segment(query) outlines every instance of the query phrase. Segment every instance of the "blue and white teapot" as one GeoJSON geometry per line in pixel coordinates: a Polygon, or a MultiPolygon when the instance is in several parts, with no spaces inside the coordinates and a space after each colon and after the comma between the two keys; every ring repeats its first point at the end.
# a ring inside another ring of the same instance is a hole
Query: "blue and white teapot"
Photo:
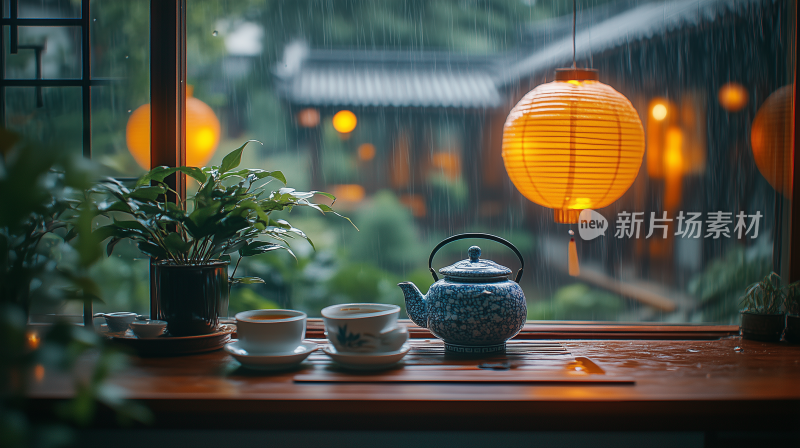
{"type": "Polygon", "coordinates": [[[506,341],[516,335],[524,326],[527,315],[526,301],[522,289],[518,283],[523,273],[524,263],[521,253],[510,242],[493,235],[478,233],[466,233],[449,237],[438,244],[433,250],[429,258],[429,267],[435,282],[424,296],[412,282],[404,282],[397,285],[404,291],[407,314],[414,323],[429,330],[437,337],[443,340],[448,352],[471,354],[491,354],[504,352],[506,341]],[[481,238],[500,242],[513,250],[522,265],[513,282],[507,278],[511,270],[492,261],[480,259],[481,250],[477,245],[468,249],[469,258],[438,270],[445,278],[440,280],[432,267],[433,257],[440,248],[451,242],[466,238],[481,238]]]}

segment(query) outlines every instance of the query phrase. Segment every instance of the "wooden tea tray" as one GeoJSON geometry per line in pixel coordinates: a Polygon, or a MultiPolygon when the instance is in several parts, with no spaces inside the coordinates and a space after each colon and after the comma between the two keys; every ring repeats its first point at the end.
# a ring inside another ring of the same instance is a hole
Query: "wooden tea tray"
{"type": "Polygon", "coordinates": [[[131,351],[142,357],[167,356],[174,356],[195,354],[218,350],[228,343],[236,329],[236,325],[222,324],[215,333],[204,335],[178,337],[165,335],[155,338],[142,339],[138,338],[129,329],[124,333],[105,333],[104,336],[108,337],[115,344],[131,351]]]}
{"type": "Polygon", "coordinates": [[[588,383],[609,384],[635,384],[633,378],[609,375],[599,366],[586,357],[575,357],[559,343],[546,341],[509,341],[505,354],[479,359],[446,355],[442,341],[436,340],[411,340],[411,351],[393,368],[380,371],[358,372],[342,369],[321,351],[314,352],[307,360],[314,366],[293,376],[294,382],[385,383],[402,383],[406,382],[427,383],[588,383]]]}

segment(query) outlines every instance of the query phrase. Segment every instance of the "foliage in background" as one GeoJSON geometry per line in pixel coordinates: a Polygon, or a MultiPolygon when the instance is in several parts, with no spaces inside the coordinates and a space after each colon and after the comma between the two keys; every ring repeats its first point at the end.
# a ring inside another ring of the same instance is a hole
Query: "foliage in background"
{"type": "Polygon", "coordinates": [[[776,273],[772,272],[765,277],[760,281],[748,287],[744,296],[742,297],[741,302],[744,307],[742,311],[763,314],[779,314],[784,301],[785,294],[780,285],[781,279],[776,273]]]}
{"type": "Polygon", "coordinates": [[[528,319],[539,320],[603,320],[614,321],[619,319],[620,313],[623,309],[623,301],[617,296],[608,292],[590,288],[587,284],[576,283],[559,288],[550,300],[540,301],[529,304],[528,311],[528,319]]]}
{"type": "Polygon", "coordinates": [[[375,263],[379,268],[402,273],[426,262],[425,255],[425,248],[421,247],[416,225],[408,209],[400,203],[394,194],[389,191],[382,191],[375,194],[367,205],[359,209],[356,215],[360,228],[359,238],[353,241],[347,249],[351,260],[366,263],[375,263]]]}
{"type": "Polygon", "coordinates": [[[252,309],[285,308],[298,309],[312,316],[318,316],[321,308],[338,303],[369,302],[404,304],[403,294],[396,284],[401,281],[415,281],[424,292],[433,280],[425,269],[418,269],[405,275],[400,275],[371,264],[348,260],[347,256],[338,256],[328,249],[324,249],[298,256],[296,262],[284,254],[267,254],[250,258],[242,263],[242,271],[247,275],[257,275],[266,280],[264,284],[235,287],[231,290],[230,313],[252,309]]]}
{"type": "Polygon", "coordinates": [[[748,286],[762,278],[770,272],[772,267],[771,248],[766,244],[759,244],[746,249],[739,246],[732,247],[724,257],[714,260],[707,264],[703,271],[690,281],[688,288],[688,292],[699,299],[699,310],[702,314],[702,321],[733,322],[737,320],[740,311],[739,302],[742,291],[748,286]]]}
{"type": "MultiPolygon", "coordinates": [[[[116,220],[95,230],[94,235],[99,241],[110,237],[107,247],[109,256],[115,245],[125,238],[137,241],[139,250],[153,257],[181,265],[201,264],[238,252],[239,259],[280,249],[290,252],[288,239],[298,236],[312,243],[305,233],[284,220],[270,218],[270,214],[295,207],[310,207],[323,213],[337,214],[329,205],[312,203],[311,198],[318,194],[335,201],[335,197],[325,192],[299,192],[287,187],[270,191],[266,185],[276,179],[285,185],[286,180],[282,172],[257,169],[238,169],[246,143],[225,156],[220,166],[204,167],[154,168],[139,179],[132,190],[113,179],[108,179],[106,183],[95,191],[109,195],[110,199],[99,206],[100,212],[108,216],[119,214],[131,219],[116,220]],[[165,182],[166,177],[178,172],[184,173],[201,184],[196,192],[179,206],[166,200],[166,192],[172,191],[165,182]],[[259,240],[262,236],[278,242],[259,240]]],[[[255,283],[264,281],[257,277],[234,278],[236,267],[230,278],[235,283],[255,283]]]]}
{"type": "Polygon", "coordinates": [[[95,304],[95,312],[106,312],[129,311],[136,312],[140,314],[149,314],[150,296],[150,284],[149,279],[150,259],[142,254],[135,245],[129,242],[121,242],[115,248],[113,256],[104,259],[91,267],[89,273],[98,285],[103,302],[95,304]]]}
{"type": "Polygon", "coordinates": [[[99,299],[97,286],[88,275],[88,268],[103,254],[98,241],[93,239],[90,226],[93,210],[82,191],[90,186],[89,171],[81,159],[73,159],[61,151],[45,150],[20,141],[19,137],[0,128],[0,273],[0,372],[0,439],[5,447],[40,446],[57,446],[69,444],[72,434],[71,425],[87,425],[94,419],[99,403],[111,408],[122,421],[146,420],[149,414],[146,409],[122,399],[116,391],[103,385],[111,370],[125,366],[123,358],[105,345],[92,330],[61,322],[33,334],[28,327],[28,312],[33,302],[60,303],[69,299],[84,301],[99,299]],[[36,372],[74,372],[78,368],[89,375],[75,375],[75,398],[58,403],[55,413],[61,419],[50,421],[42,417],[33,420],[25,413],[26,394],[31,376],[36,372]]]}

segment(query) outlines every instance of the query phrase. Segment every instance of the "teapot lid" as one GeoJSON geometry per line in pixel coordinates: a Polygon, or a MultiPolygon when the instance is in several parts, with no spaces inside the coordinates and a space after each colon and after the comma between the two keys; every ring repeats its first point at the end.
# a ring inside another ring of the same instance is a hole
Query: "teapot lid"
{"type": "Polygon", "coordinates": [[[498,264],[490,260],[480,259],[481,251],[480,247],[476,246],[471,246],[468,251],[469,259],[462,260],[449,266],[440,269],[439,273],[448,277],[452,277],[469,280],[472,279],[486,279],[498,277],[507,277],[512,271],[508,268],[498,264]]]}

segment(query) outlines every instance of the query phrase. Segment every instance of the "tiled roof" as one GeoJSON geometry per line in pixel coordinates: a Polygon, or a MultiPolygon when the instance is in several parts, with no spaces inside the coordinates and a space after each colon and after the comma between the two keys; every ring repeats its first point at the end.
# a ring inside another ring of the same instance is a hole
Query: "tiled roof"
{"type": "Polygon", "coordinates": [[[491,77],[486,73],[471,71],[462,71],[419,69],[392,70],[387,68],[363,66],[359,67],[335,67],[313,67],[305,68],[288,82],[285,91],[287,99],[298,105],[425,107],[490,108],[500,105],[500,95],[491,77]]]}
{"type": "Polygon", "coordinates": [[[286,47],[283,65],[276,70],[279,90],[282,96],[293,104],[315,106],[437,107],[452,108],[491,108],[501,105],[501,96],[489,70],[497,65],[497,61],[484,58],[471,61],[464,57],[432,52],[398,53],[374,51],[309,50],[296,42],[286,47]]]}
{"type": "MultiPolygon", "coordinates": [[[[591,54],[598,54],[608,50],[669,33],[674,30],[700,27],[705,23],[713,22],[727,14],[746,16],[751,15],[753,6],[762,3],[772,2],[776,0],[674,0],[670,1],[656,1],[639,5],[578,29],[575,40],[577,58],[584,60],[591,54]]],[[[546,45],[509,67],[498,80],[499,84],[506,84],[524,77],[559,67],[571,65],[573,46],[571,33],[546,45]]],[[[556,23],[564,20],[560,18],[552,20],[556,23]]]]}
{"type": "MultiPolygon", "coordinates": [[[[501,106],[505,99],[501,89],[517,80],[558,67],[570,65],[572,60],[572,32],[564,36],[564,17],[537,24],[538,32],[549,33],[553,41],[531,42],[534,47],[525,58],[511,55],[475,56],[423,51],[396,52],[373,50],[343,50],[309,49],[301,42],[293,42],[286,46],[283,61],[275,70],[279,95],[293,104],[315,106],[433,107],[456,108],[492,108],[501,106]]],[[[679,29],[700,27],[727,14],[748,16],[756,4],[774,2],[779,0],[686,0],[654,1],[641,4],[632,0],[619,9],[612,10],[598,9],[594,16],[591,10],[586,12],[590,19],[582,19],[576,38],[577,58],[584,61],[589,56],[679,29]]]]}

